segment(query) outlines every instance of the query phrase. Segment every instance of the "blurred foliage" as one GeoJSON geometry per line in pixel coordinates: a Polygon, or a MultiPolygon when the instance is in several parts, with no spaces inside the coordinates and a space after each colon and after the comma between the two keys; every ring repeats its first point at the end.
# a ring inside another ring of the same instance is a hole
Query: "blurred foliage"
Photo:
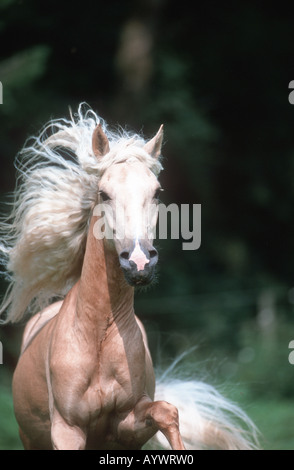
{"type": "MultiPolygon", "coordinates": [[[[5,84],[5,106],[3,106],[3,117],[12,120],[14,126],[16,125],[19,105],[19,100],[24,93],[30,94],[34,93],[34,82],[43,75],[45,70],[49,51],[48,47],[39,45],[17,53],[5,60],[1,61],[0,70],[1,81],[5,84]]],[[[23,122],[23,111],[21,114],[19,123],[23,122]]]]}
{"type": "MultiPolygon", "coordinates": [[[[127,125],[150,136],[154,134],[161,123],[165,124],[164,171],[160,178],[164,188],[163,203],[202,203],[202,245],[196,252],[182,250],[182,240],[163,240],[158,242],[160,257],[158,283],[148,290],[136,294],[137,311],[146,324],[156,364],[167,361],[185,349],[198,345],[194,355],[196,374],[206,369],[210,379],[234,384],[236,401],[254,404],[249,410],[265,432],[265,448],[293,448],[292,411],[294,365],[288,363],[288,343],[294,339],[293,316],[293,277],[294,255],[293,245],[294,161],[294,109],[288,102],[288,84],[293,78],[292,60],[294,53],[292,11],[290,4],[280,8],[273,4],[264,6],[243,1],[223,4],[204,2],[191,9],[191,3],[168,0],[132,0],[95,3],[85,0],[79,9],[62,7],[57,0],[45,3],[34,0],[0,0],[0,79],[3,85],[3,103],[0,107],[0,156],[2,167],[0,175],[0,202],[2,207],[15,184],[14,157],[28,136],[35,133],[51,118],[68,115],[68,105],[75,109],[79,102],[86,101],[111,124],[127,125]]],[[[4,365],[0,365],[0,448],[17,448],[19,444],[12,412],[10,384],[12,371],[18,356],[22,327],[4,327],[0,331],[4,349],[4,365]]],[[[7,286],[3,279],[0,286],[3,294],[7,286]]]]}
{"type": "Polygon", "coordinates": [[[0,449],[17,450],[23,448],[19,437],[18,436],[18,426],[14,414],[12,398],[11,385],[11,378],[7,370],[1,369],[0,397],[0,449]]]}

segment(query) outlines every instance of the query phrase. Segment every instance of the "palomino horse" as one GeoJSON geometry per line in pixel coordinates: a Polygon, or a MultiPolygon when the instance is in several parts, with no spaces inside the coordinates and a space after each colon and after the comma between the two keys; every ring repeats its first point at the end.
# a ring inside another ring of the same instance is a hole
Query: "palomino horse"
{"type": "MultiPolygon", "coordinates": [[[[20,169],[22,176],[10,224],[4,224],[6,243],[1,250],[7,254],[9,270],[13,273],[11,287],[2,309],[10,307],[6,321],[20,321],[32,300],[40,302],[47,298],[49,304],[29,320],[25,329],[20,357],[13,378],[13,395],[15,412],[23,445],[27,449],[140,449],[159,429],[173,449],[186,449],[179,430],[178,410],[175,405],[163,400],[154,400],[155,378],[145,330],[134,313],[134,286],[151,283],[159,255],[152,244],[157,212],[146,218],[149,207],[156,207],[160,185],[157,177],[161,169],[160,159],[163,131],[161,126],[156,136],[147,142],[136,136],[112,134],[91,110],[84,116],[79,110],[80,121],[59,121],[54,123],[58,130],[49,137],[36,138],[35,144],[26,148],[20,169]],[[95,231],[102,216],[97,211],[97,204],[105,209],[101,238],[95,231]],[[52,298],[64,294],[62,300],[52,302],[52,298]],[[68,150],[62,157],[60,146],[68,150]],[[68,154],[69,149],[75,153],[74,157],[68,154]]],[[[215,392],[198,386],[193,404],[187,399],[188,415],[199,425],[195,436],[188,435],[186,442],[189,447],[252,448],[250,442],[224,416],[224,408],[249,422],[234,405],[230,405],[215,392]],[[211,404],[213,412],[206,412],[211,404]]],[[[184,389],[191,395],[196,391],[190,383],[180,392],[185,402],[184,389]]],[[[196,423],[190,422],[190,435],[196,423]]]]}

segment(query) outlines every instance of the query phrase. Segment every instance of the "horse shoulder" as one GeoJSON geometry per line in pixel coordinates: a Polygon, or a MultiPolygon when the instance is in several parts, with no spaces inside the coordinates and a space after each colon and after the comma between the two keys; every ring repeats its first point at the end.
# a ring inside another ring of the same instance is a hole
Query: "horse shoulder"
{"type": "Polygon", "coordinates": [[[43,310],[33,316],[28,322],[24,330],[21,348],[21,354],[26,349],[33,339],[40,331],[52,318],[56,316],[60,309],[62,305],[63,301],[59,301],[50,305],[43,310]]]}
{"type": "Polygon", "coordinates": [[[155,388],[155,378],[152,359],[151,354],[149,348],[147,334],[144,326],[140,319],[135,315],[135,318],[138,325],[141,331],[145,348],[145,359],[146,381],[146,385],[148,394],[152,399],[154,398],[155,388]]]}

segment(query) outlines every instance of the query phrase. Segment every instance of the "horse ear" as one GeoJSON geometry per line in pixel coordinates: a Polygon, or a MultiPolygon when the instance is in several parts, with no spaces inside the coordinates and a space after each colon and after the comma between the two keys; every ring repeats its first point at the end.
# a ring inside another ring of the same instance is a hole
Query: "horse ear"
{"type": "Polygon", "coordinates": [[[93,133],[92,138],[92,147],[94,154],[97,158],[100,158],[107,154],[110,150],[109,143],[108,139],[104,132],[103,132],[101,124],[98,124],[93,133]]]}
{"type": "Polygon", "coordinates": [[[157,159],[160,156],[163,138],[163,124],[162,124],[159,129],[159,130],[155,136],[149,141],[145,144],[144,148],[146,151],[148,153],[153,157],[157,159]]]}

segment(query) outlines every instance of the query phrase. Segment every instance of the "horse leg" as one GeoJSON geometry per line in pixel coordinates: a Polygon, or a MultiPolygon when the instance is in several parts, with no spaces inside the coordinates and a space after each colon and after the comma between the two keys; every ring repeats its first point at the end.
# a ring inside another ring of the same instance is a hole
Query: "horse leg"
{"type": "Polygon", "coordinates": [[[35,449],[32,445],[30,440],[21,429],[20,427],[19,429],[19,435],[22,443],[25,450],[33,450],[35,449]]]}
{"type": "Polygon", "coordinates": [[[136,406],[133,410],[124,420],[120,422],[117,428],[118,438],[127,448],[134,448],[143,446],[159,429],[164,434],[173,450],[186,450],[179,431],[178,409],[173,405],[164,401],[157,401],[153,402],[150,400],[145,398],[138,402],[136,406]]]}
{"type": "Polygon", "coordinates": [[[163,401],[157,401],[151,403],[146,411],[145,420],[146,424],[148,424],[148,420],[164,434],[167,439],[173,450],[186,450],[182,440],[179,429],[179,424],[178,409],[173,405],[167,402],[163,401]]]}
{"type": "Polygon", "coordinates": [[[86,445],[86,433],[82,429],[82,428],[76,425],[71,425],[66,422],[55,408],[53,412],[51,431],[51,438],[54,451],[55,450],[84,450],[86,445]]]}

